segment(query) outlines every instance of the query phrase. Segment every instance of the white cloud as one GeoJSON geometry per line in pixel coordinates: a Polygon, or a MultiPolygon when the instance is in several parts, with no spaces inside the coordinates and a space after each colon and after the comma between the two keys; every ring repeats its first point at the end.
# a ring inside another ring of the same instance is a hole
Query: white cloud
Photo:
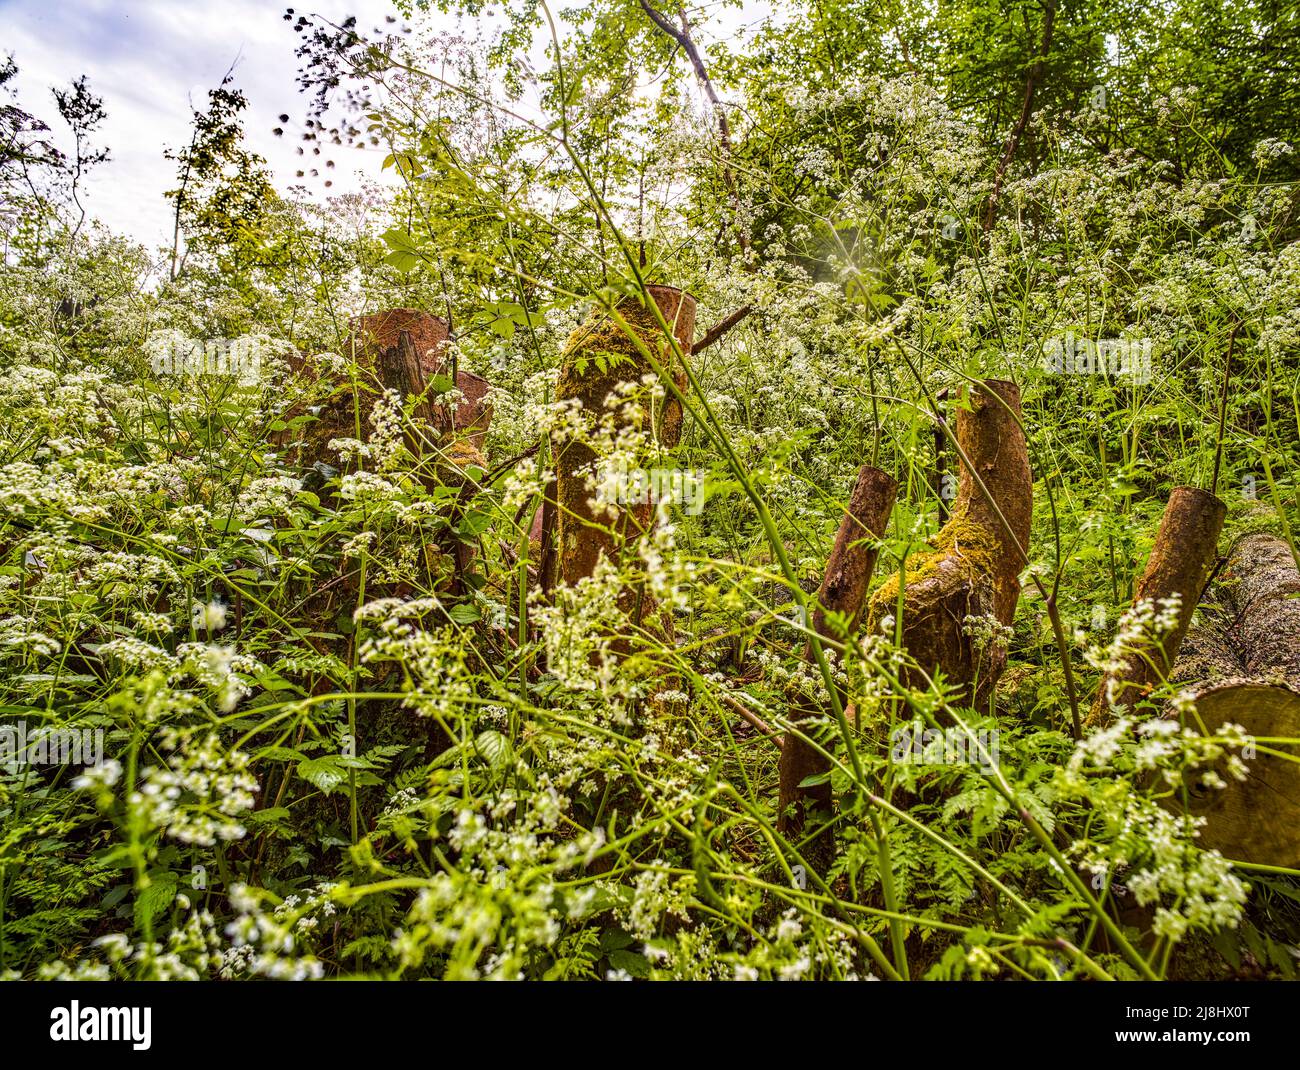
{"type": "MultiPolygon", "coordinates": [[[[14,54],[20,72],[15,84],[24,107],[57,128],[57,114],[49,89],[85,74],[93,91],[104,98],[108,118],[98,138],[109,147],[113,158],[87,180],[85,201],[91,215],[153,247],[170,239],[170,212],[163,193],[175,184],[175,165],[161,156],[164,148],[185,145],[190,135],[191,103],[204,107],[207,95],[238,56],[235,81],[250,101],[244,120],[248,147],[266,157],[281,189],[296,183],[295,172],[301,165],[293,137],[277,138],[271,132],[280,113],[290,113],[295,128],[304,114],[304,101],[295,84],[297,36],[283,16],[288,4],[272,0],[221,0],[214,2],[151,0],[0,0],[3,50],[14,54]]],[[[394,12],[388,0],[328,0],[312,3],[310,10],[335,19],[356,14],[364,31],[394,12]]],[[[330,194],[355,189],[362,175],[378,176],[382,155],[348,150],[340,155],[330,194]]],[[[326,192],[318,181],[310,186],[319,195],[326,192]]]]}
{"type": "MultiPolygon", "coordinates": [[[[304,164],[296,152],[306,102],[296,86],[298,36],[284,17],[291,0],[35,0],[0,0],[0,52],[13,52],[20,71],[16,84],[22,106],[56,126],[56,140],[63,148],[50,89],[87,74],[92,91],[103,97],[108,116],[97,142],[108,145],[113,158],[88,177],[83,200],[90,215],[154,248],[170,242],[171,214],[163,193],[175,184],[175,165],[162,157],[164,148],[184,146],[190,138],[191,104],[206,107],[206,95],[238,57],[235,81],[250,103],[243,117],[248,147],[266,158],[281,190],[302,182],[317,196],[357,189],[364,177],[380,177],[383,153],[346,148],[338,153],[330,191],[320,181],[298,180],[294,174],[304,164]],[[283,112],[292,116],[281,139],[271,134],[283,112]]],[[[385,25],[385,16],[397,14],[390,0],[316,0],[296,10],[336,21],[355,14],[362,32],[385,25]]],[[[767,0],[748,0],[742,12],[722,11],[703,37],[730,36],[741,26],[762,21],[771,9],[767,0]]],[[[548,41],[544,32],[535,39],[529,56],[536,67],[545,67],[548,41]]],[[[470,33],[493,34],[503,20],[485,17],[470,33]]],[[[424,20],[435,27],[454,29],[453,20],[437,14],[424,20]]]]}

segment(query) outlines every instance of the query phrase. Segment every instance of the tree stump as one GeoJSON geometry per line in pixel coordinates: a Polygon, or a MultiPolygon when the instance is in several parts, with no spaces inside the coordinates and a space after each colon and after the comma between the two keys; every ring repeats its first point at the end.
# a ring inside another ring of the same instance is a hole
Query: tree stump
{"type": "MultiPolygon", "coordinates": [[[[1197,780],[1188,784],[1188,807],[1191,813],[1207,818],[1199,836],[1202,846],[1216,849],[1230,859],[1259,864],[1290,867],[1300,866],[1300,743],[1272,742],[1280,738],[1300,741],[1300,695],[1284,686],[1248,679],[1227,679],[1198,690],[1195,694],[1197,717],[1211,734],[1229,722],[1241,725],[1252,739],[1271,741],[1256,743],[1254,756],[1246,755],[1247,778],[1242,782],[1221,766],[1215,770],[1227,786],[1221,788],[1205,787],[1197,780]],[[1263,752],[1264,747],[1290,757],[1263,752]]],[[[1174,798],[1170,805],[1179,807],[1182,800],[1174,798]]]]}
{"type": "MultiPolygon", "coordinates": [[[[828,611],[848,617],[847,636],[852,637],[856,632],[879,551],[873,542],[883,536],[897,496],[897,482],[882,470],[866,464],[859,469],[848,507],[839,527],[816,600],[812,627],[821,638],[838,639],[827,619],[828,611]]],[[[781,750],[778,829],[786,836],[797,835],[802,830],[806,809],[829,809],[833,797],[829,781],[800,788],[805,779],[830,772],[830,762],[806,739],[791,731],[785,735],[781,750]]],[[[802,721],[819,713],[821,708],[793,699],[793,719],[802,721]]],[[[805,649],[805,661],[813,662],[811,641],[805,649]]]]}
{"type": "Polygon", "coordinates": [[[1171,493],[1134,600],[1158,603],[1176,594],[1181,595],[1181,603],[1174,628],[1158,640],[1141,643],[1124,657],[1121,669],[1102,678],[1088,721],[1089,727],[1109,724],[1113,709],[1129,709],[1168,678],[1196,608],[1217,560],[1217,544],[1226,513],[1226,505],[1210,492],[1193,487],[1176,487],[1171,493]]]}
{"type": "Polygon", "coordinates": [[[449,338],[449,323],[440,317],[418,310],[406,308],[394,308],[353,318],[349,325],[352,331],[352,347],[359,362],[364,362],[372,355],[396,346],[403,331],[409,334],[421,368],[427,378],[436,373],[442,358],[443,350],[449,338]]]}
{"type": "MultiPolygon", "coordinates": [[[[570,439],[556,448],[555,520],[557,548],[555,568],[557,578],[570,586],[592,575],[601,557],[617,562],[626,543],[651,529],[655,512],[654,502],[629,503],[613,510],[613,517],[597,516],[586,481],[598,458],[586,443],[570,439]]],[[[652,370],[632,339],[608,316],[598,312],[572,334],[564,351],[556,396],[559,401],[576,400],[587,420],[598,421],[606,414],[606,398],[624,382],[638,383],[652,370]]],[[[654,353],[681,389],[686,381],[684,369],[673,365],[671,348],[652,312],[634,299],[625,299],[615,308],[647,350],[654,353]]],[[[672,331],[683,354],[689,356],[694,329],[695,301],[690,294],[669,286],[649,286],[647,291],[672,331]]],[[[679,441],[682,421],[681,406],[671,397],[665,401],[658,428],[653,428],[647,412],[645,430],[657,430],[660,444],[671,449],[679,441]]]]}
{"type": "MultiPolygon", "coordinates": [[[[966,617],[992,618],[1005,627],[1012,624],[1020,591],[1019,574],[1026,562],[1032,515],[1032,480],[1025,438],[1020,423],[1019,387],[1009,381],[987,380],[970,389],[969,407],[958,410],[955,434],[962,458],[957,492],[949,519],[934,539],[934,551],[911,555],[905,564],[902,644],[926,674],[941,672],[948,682],[962,686],[977,706],[987,699],[1006,665],[1006,649],[997,641],[982,650],[970,633],[966,617]],[[985,496],[976,473],[992,500],[985,496]]],[[[870,598],[867,613],[868,628],[874,630],[896,612],[900,578],[896,574],[870,598]]],[[[904,673],[904,682],[910,686],[925,686],[916,673],[904,673]]]]}

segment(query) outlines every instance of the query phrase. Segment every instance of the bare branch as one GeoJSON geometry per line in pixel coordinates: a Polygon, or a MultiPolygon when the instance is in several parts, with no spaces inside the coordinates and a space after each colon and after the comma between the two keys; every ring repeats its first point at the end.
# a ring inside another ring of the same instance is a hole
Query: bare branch
{"type": "Polygon", "coordinates": [[[746,304],[733,312],[707,330],[705,334],[692,345],[692,354],[697,354],[702,350],[721,340],[728,332],[746,318],[753,310],[753,305],[746,304]]]}
{"type": "Polygon", "coordinates": [[[983,228],[985,234],[992,229],[1005,174],[1015,156],[1021,139],[1030,119],[1035,91],[1042,77],[1046,60],[1051,48],[1056,10],[1055,2],[1049,1],[1045,6],[1043,32],[1039,52],[1027,75],[1021,113],[1009,136],[995,174],[994,186],[987,203],[983,228]]]}
{"type": "Polygon", "coordinates": [[[684,8],[679,8],[678,14],[680,29],[672,24],[670,19],[653,7],[648,0],[640,0],[641,7],[660,30],[674,40],[685,52],[713,109],[718,127],[723,178],[727,191],[738,242],[747,269],[750,269],[749,260],[750,243],[748,234],[741,223],[739,191],[732,163],[733,156],[730,125],[723,104],[716,91],[700,52],[691,35],[691,28],[684,8]]]}

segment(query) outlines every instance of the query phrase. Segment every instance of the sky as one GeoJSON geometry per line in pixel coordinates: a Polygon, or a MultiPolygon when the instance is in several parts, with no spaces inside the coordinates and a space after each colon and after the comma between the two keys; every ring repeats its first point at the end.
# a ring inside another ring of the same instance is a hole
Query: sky
{"type": "MultiPolygon", "coordinates": [[[[164,148],[181,148],[190,142],[191,104],[205,109],[208,94],[236,60],[235,83],[249,99],[243,122],[247,147],[266,158],[281,191],[300,182],[295,175],[302,163],[295,151],[306,102],[295,85],[297,36],[283,16],[294,0],[0,0],[0,55],[12,53],[20,71],[15,83],[20,105],[55,127],[55,143],[67,151],[68,139],[61,137],[51,89],[87,74],[92,92],[102,97],[108,116],[96,143],[108,146],[113,157],[86,179],[84,200],[90,216],[154,249],[170,242],[172,215],[163,193],[175,186],[176,164],[163,158],[164,148]],[[276,137],[271,130],[283,124],[290,136],[276,137]],[[292,116],[289,125],[277,121],[283,112],[292,116]]],[[[340,152],[328,192],[320,181],[302,183],[317,196],[355,191],[367,177],[393,181],[381,171],[383,152],[340,152]]],[[[384,24],[385,16],[398,14],[389,0],[298,0],[298,14],[317,14],[336,22],[348,15],[357,15],[362,33],[384,24]]],[[[770,10],[768,0],[746,0],[742,11],[706,3],[715,19],[707,35],[726,34],[763,19],[770,10]]],[[[434,28],[456,29],[449,17],[425,16],[434,28]]],[[[489,31],[497,22],[485,20],[478,29],[489,31]]]]}
{"type": "MultiPolygon", "coordinates": [[[[0,0],[0,54],[12,53],[19,68],[17,84],[20,105],[58,128],[51,88],[87,74],[92,91],[103,97],[108,116],[97,141],[110,149],[113,157],[87,180],[85,199],[90,215],[154,248],[170,238],[170,206],[162,194],[175,185],[175,164],[162,158],[163,148],[188,145],[192,104],[206,108],[207,93],[238,58],[235,83],[249,98],[244,122],[247,147],[267,158],[279,186],[287,189],[300,165],[293,137],[276,138],[271,132],[283,112],[293,117],[289,129],[300,127],[306,104],[295,85],[297,36],[283,17],[289,0],[0,0]]],[[[388,0],[312,0],[311,6],[298,8],[336,19],[355,13],[363,31],[382,24],[386,14],[395,14],[388,0]]],[[[381,154],[350,150],[340,155],[330,194],[356,189],[364,175],[380,177],[381,154]]]]}

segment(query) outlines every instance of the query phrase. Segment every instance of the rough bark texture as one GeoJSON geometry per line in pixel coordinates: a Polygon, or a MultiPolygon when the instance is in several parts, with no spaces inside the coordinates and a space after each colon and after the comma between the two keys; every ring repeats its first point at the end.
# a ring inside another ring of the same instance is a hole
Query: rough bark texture
{"type": "MultiPolygon", "coordinates": [[[[884,534],[897,494],[897,481],[881,470],[868,465],[860,467],[846,513],[839,527],[818,595],[812,623],[819,637],[839,639],[827,621],[827,611],[850,617],[849,636],[856,631],[876,562],[878,549],[871,543],[884,534]]],[[[779,828],[786,836],[797,835],[803,826],[806,809],[829,809],[831,801],[830,782],[799,788],[803,779],[830,771],[828,761],[808,741],[791,732],[784,737],[780,761],[779,828]]],[[[793,717],[802,720],[821,711],[803,702],[792,704],[793,717]]],[[[804,659],[812,661],[812,649],[809,643],[804,659]]]]}
{"type": "Polygon", "coordinates": [[[1179,651],[1169,677],[1171,683],[1188,685],[1193,690],[1202,685],[1216,681],[1244,677],[1246,673],[1231,634],[1231,610],[1216,592],[1207,591],[1200,604],[1196,623],[1189,630],[1179,651]]]}
{"type": "MultiPolygon", "coordinates": [[[[571,440],[560,445],[556,452],[556,522],[558,550],[555,565],[556,578],[570,585],[592,574],[601,556],[617,561],[624,543],[649,530],[654,514],[654,503],[639,503],[615,510],[615,516],[597,516],[588,502],[591,495],[585,480],[597,458],[593,450],[583,443],[571,440]]],[[[557,390],[557,400],[578,400],[587,419],[598,422],[606,412],[606,397],[623,382],[637,382],[653,370],[620,326],[599,312],[575,331],[565,348],[557,390]]],[[[670,363],[672,351],[652,311],[630,298],[616,308],[647,349],[655,354],[680,388],[686,384],[685,370],[670,363]]],[[[648,292],[671,328],[684,355],[689,355],[694,328],[695,299],[673,287],[651,286],[648,292]]],[[[670,448],[679,442],[682,420],[681,406],[671,397],[664,404],[658,432],[661,443],[670,448]]]]}
{"type": "Polygon", "coordinates": [[[377,368],[380,382],[387,388],[396,390],[404,400],[411,397],[419,399],[413,415],[432,421],[432,407],[428,399],[424,397],[426,386],[425,373],[412,335],[406,331],[401,331],[394,345],[380,350],[377,357],[377,368]]]}
{"type": "MultiPolygon", "coordinates": [[[[359,355],[385,351],[395,345],[402,332],[410,334],[426,383],[441,375],[452,378],[453,369],[445,361],[445,347],[449,337],[449,325],[441,318],[415,309],[397,308],[358,317],[352,321],[355,348],[359,355]]],[[[462,468],[474,464],[484,466],[483,448],[492,413],[491,405],[486,399],[491,387],[486,379],[467,371],[454,369],[454,387],[463,397],[455,406],[445,401],[436,401],[429,406],[429,415],[435,431],[448,443],[457,432],[465,436],[450,447],[451,460],[462,468]]],[[[381,377],[384,386],[395,386],[381,377]]]]}
{"type": "Polygon", "coordinates": [[[359,362],[367,356],[397,346],[401,332],[409,333],[422,369],[427,377],[434,375],[441,361],[443,348],[449,337],[449,325],[444,319],[422,311],[408,308],[395,308],[356,317],[351,322],[354,348],[359,362]]]}
{"type": "MultiPolygon", "coordinates": [[[[1197,625],[1189,632],[1170,676],[1194,696],[1199,722],[1210,732],[1229,722],[1242,725],[1251,737],[1300,739],[1300,601],[1291,596],[1300,591],[1300,574],[1287,542],[1270,534],[1254,533],[1235,540],[1215,590],[1202,599],[1197,625]]],[[[1191,784],[1190,810],[1208,820],[1200,840],[1228,857],[1260,864],[1287,866],[1300,865],[1300,745],[1273,742],[1267,748],[1291,754],[1291,760],[1258,750],[1255,758],[1247,761],[1248,779],[1241,783],[1224,770],[1218,770],[1227,787],[1212,790],[1191,784]]]]}
{"type": "MultiPolygon", "coordinates": [[[[448,439],[455,435],[462,435],[464,445],[473,449],[481,460],[493,412],[491,403],[487,400],[491,387],[490,382],[482,377],[464,370],[457,370],[455,376],[455,388],[463,396],[453,405],[442,401],[432,406],[432,424],[440,435],[448,439]]],[[[432,374],[450,376],[451,369],[440,363],[432,374]]]]}
{"type": "MultiPolygon", "coordinates": [[[[1026,561],[1032,515],[1032,477],[1021,423],[1019,388],[1007,381],[989,380],[971,390],[968,409],[958,411],[955,435],[963,458],[950,518],[937,535],[933,552],[913,554],[906,563],[902,643],[926,674],[941,670],[949,681],[972,689],[977,703],[987,698],[1005,666],[1006,652],[998,643],[981,652],[966,631],[966,617],[991,617],[1007,627],[1012,623],[1020,591],[1019,574],[1026,561]]],[[[868,606],[868,628],[878,628],[882,619],[895,613],[901,577],[894,576],[873,595],[868,606]]]]}
{"type": "MultiPolygon", "coordinates": [[[[1232,859],[1259,864],[1293,867],[1300,863],[1300,745],[1271,742],[1258,744],[1256,756],[1247,759],[1247,780],[1239,781],[1223,768],[1216,770],[1227,786],[1220,788],[1204,787],[1197,782],[1188,784],[1189,812],[1207,818],[1200,834],[1200,842],[1232,859]],[[1263,752],[1264,747],[1290,756],[1284,757],[1263,752]]],[[[1249,680],[1225,680],[1196,694],[1197,715],[1207,730],[1213,732],[1226,723],[1238,723],[1255,739],[1300,738],[1300,695],[1285,687],[1249,680]]]]}
{"type": "Polygon", "coordinates": [[[1245,674],[1282,680],[1300,692],[1300,596],[1300,571],[1286,541],[1270,534],[1255,533],[1238,538],[1231,550],[1219,584],[1223,595],[1233,608],[1232,630],[1245,674]]]}
{"type": "Polygon", "coordinates": [[[1146,600],[1156,603],[1177,593],[1181,596],[1181,606],[1175,627],[1157,642],[1142,644],[1126,657],[1120,671],[1102,678],[1088,721],[1089,726],[1106,725],[1112,718],[1112,707],[1131,708],[1163,680],[1168,679],[1194,612],[1217,561],[1217,545],[1227,506],[1211,492],[1192,487],[1177,487],[1172,491],[1143,574],[1137,586],[1135,602],[1146,600]]]}
{"type": "MultiPolygon", "coordinates": [[[[445,365],[445,348],[449,335],[447,322],[434,315],[401,307],[354,318],[350,349],[361,372],[362,381],[375,390],[396,389],[403,399],[423,397],[431,378],[451,372],[445,365]],[[397,359],[403,335],[409,339],[411,355],[397,359]]],[[[491,383],[473,373],[457,370],[454,383],[464,398],[454,406],[430,396],[416,409],[416,417],[429,428],[427,439],[442,442],[444,466],[454,475],[471,466],[487,467],[482,448],[493,412],[487,397],[491,383]]],[[[314,421],[303,428],[297,442],[292,431],[272,436],[279,445],[292,447],[303,466],[324,465],[333,468],[338,461],[327,447],[330,439],[355,437],[357,401],[350,386],[343,386],[321,405],[314,421]]],[[[361,430],[363,438],[373,430],[369,417],[375,396],[367,391],[360,400],[361,430]]],[[[310,358],[293,362],[300,375],[318,379],[323,372],[316,362],[310,358]]],[[[291,411],[289,419],[302,414],[291,411]]]]}
{"type": "MultiPolygon", "coordinates": [[[[424,384],[437,366],[439,354],[448,337],[447,324],[438,317],[409,309],[395,309],[356,318],[350,323],[353,331],[349,353],[359,367],[362,380],[375,389],[395,388],[407,396],[410,384],[416,380],[397,363],[382,360],[384,353],[397,352],[403,332],[409,336],[420,374],[419,383],[424,384]],[[386,376],[397,374],[401,381],[389,382],[386,376]]],[[[366,437],[373,428],[369,419],[375,396],[368,391],[363,393],[359,405],[352,387],[344,386],[334,392],[317,408],[315,420],[302,428],[300,433],[289,431],[273,436],[278,445],[291,446],[303,467],[325,466],[333,470],[339,461],[327,446],[331,439],[356,437],[356,411],[360,409],[362,438],[366,437]]],[[[314,380],[322,376],[323,370],[314,358],[293,362],[297,373],[314,380]]],[[[303,414],[292,410],[285,418],[292,419],[303,414]]]]}

